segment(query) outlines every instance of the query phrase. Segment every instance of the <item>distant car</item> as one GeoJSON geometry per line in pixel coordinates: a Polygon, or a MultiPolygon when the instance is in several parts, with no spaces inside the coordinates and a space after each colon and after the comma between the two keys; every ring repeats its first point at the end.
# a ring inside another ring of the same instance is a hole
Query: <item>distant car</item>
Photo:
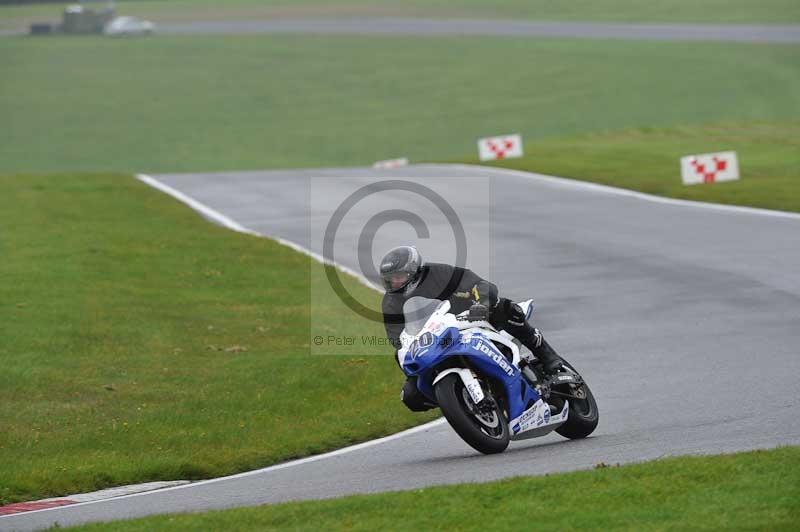
{"type": "Polygon", "coordinates": [[[115,18],[108,22],[104,28],[103,33],[108,36],[127,36],[150,35],[155,31],[155,26],[152,22],[129,16],[122,16],[115,18]]]}

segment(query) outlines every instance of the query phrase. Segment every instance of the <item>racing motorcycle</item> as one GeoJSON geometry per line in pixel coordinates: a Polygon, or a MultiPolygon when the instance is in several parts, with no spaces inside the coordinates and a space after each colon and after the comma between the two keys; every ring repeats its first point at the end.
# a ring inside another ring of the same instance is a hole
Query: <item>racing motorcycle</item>
{"type": "MultiPolygon", "coordinates": [[[[430,315],[417,332],[408,324],[401,336],[401,347],[397,354],[402,369],[407,376],[415,376],[418,390],[433,404],[437,404],[450,425],[465,442],[484,454],[502,453],[512,440],[521,440],[543,436],[555,430],[558,434],[571,439],[585,438],[595,430],[599,417],[596,401],[585,381],[572,365],[562,358],[563,370],[549,377],[530,351],[508,333],[497,330],[485,320],[471,320],[468,310],[458,315],[450,313],[450,303],[444,300],[430,315]]],[[[519,303],[528,318],[533,314],[533,301],[529,300],[519,303]]]]}

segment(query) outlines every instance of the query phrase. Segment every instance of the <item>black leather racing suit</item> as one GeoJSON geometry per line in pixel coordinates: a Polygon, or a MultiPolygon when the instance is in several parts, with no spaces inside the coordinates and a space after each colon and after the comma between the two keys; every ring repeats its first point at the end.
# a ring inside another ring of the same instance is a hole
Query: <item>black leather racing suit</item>
{"type": "Polygon", "coordinates": [[[437,263],[428,263],[423,266],[420,273],[413,286],[405,292],[387,292],[383,297],[382,310],[387,337],[396,349],[400,349],[400,336],[405,326],[405,316],[403,310],[405,302],[412,297],[420,297],[450,302],[452,313],[457,314],[467,310],[477,301],[491,309],[498,303],[497,287],[468,269],[437,263]]]}

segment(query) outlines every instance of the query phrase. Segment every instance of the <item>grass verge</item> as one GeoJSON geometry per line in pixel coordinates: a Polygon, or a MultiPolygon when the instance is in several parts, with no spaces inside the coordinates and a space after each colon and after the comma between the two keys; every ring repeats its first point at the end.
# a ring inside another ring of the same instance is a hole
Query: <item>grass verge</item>
{"type": "MultiPolygon", "coordinates": [[[[779,449],[718,456],[672,458],[638,464],[539,477],[524,477],[484,484],[468,484],[383,494],[185,515],[164,516],[114,523],[114,531],[205,530],[485,530],[488,523],[497,530],[539,529],[549,530],[794,530],[800,517],[800,448],[788,447],[779,449]]],[[[69,529],[86,531],[107,530],[107,523],[69,529]]]]}
{"type": "MultiPolygon", "coordinates": [[[[333,357],[310,354],[310,270],[317,265],[307,257],[267,239],[237,234],[213,225],[175,201],[127,176],[61,174],[0,176],[0,254],[0,335],[4,340],[0,346],[0,504],[152,480],[211,477],[255,468],[391,433],[431,418],[411,415],[396,399],[401,379],[388,349],[356,344],[333,357]]],[[[383,335],[382,325],[323,311],[314,317],[316,325],[341,335],[383,335]]],[[[349,290],[366,301],[377,302],[378,294],[346,279],[349,290]]]]}
{"type": "MultiPolygon", "coordinates": [[[[589,135],[538,140],[525,144],[525,157],[490,163],[491,166],[529,171],[595,182],[669,197],[800,212],[800,121],[784,122],[739,122],[667,128],[634,128],[589,135]],[[679,158],[686,154],[736,150],[739,160],[741,180],[710,185],[685,186],[681,183],[679,158]]],[[[475,158],[465,158],[462,162],[477,163],[475,158]]]]}
{"type": "Polygon", "coordinates": [[[358,165],[396,156],[407,156],[413,161],[453,160],[475,152],[475,139],[489,135],[520,131],[527,141],[632,128],[692,126],[723,122],[800,120],[800,45],[543,40],[492,38],[435,38],[280,36],[227,36],[157,37],[145,40],[93,38],[11,38],[0,40],[0,62],[4,74],[0,87],[0,172],[83,171],[163,172],[358,165]]]}

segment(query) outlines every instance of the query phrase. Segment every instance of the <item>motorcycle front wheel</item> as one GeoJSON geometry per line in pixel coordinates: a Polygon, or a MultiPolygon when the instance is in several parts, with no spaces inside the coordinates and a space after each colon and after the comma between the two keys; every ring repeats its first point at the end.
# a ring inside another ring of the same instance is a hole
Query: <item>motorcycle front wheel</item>
{"type": "MultiPolygon", "coordinates": [[[[491,406],[475,404],[464,386],[460,377],[456,374],[449,374],[437,383],[435,389],[436,398],[444,416],[455,431],[465,442],[478,451],[485,454],[494,454],[502,452],[507,448],[510,440],[509,428],[505,414],[496,402],[491,406]]],[[[489,400],[488,396],[481,404],[489,400]]]]}

